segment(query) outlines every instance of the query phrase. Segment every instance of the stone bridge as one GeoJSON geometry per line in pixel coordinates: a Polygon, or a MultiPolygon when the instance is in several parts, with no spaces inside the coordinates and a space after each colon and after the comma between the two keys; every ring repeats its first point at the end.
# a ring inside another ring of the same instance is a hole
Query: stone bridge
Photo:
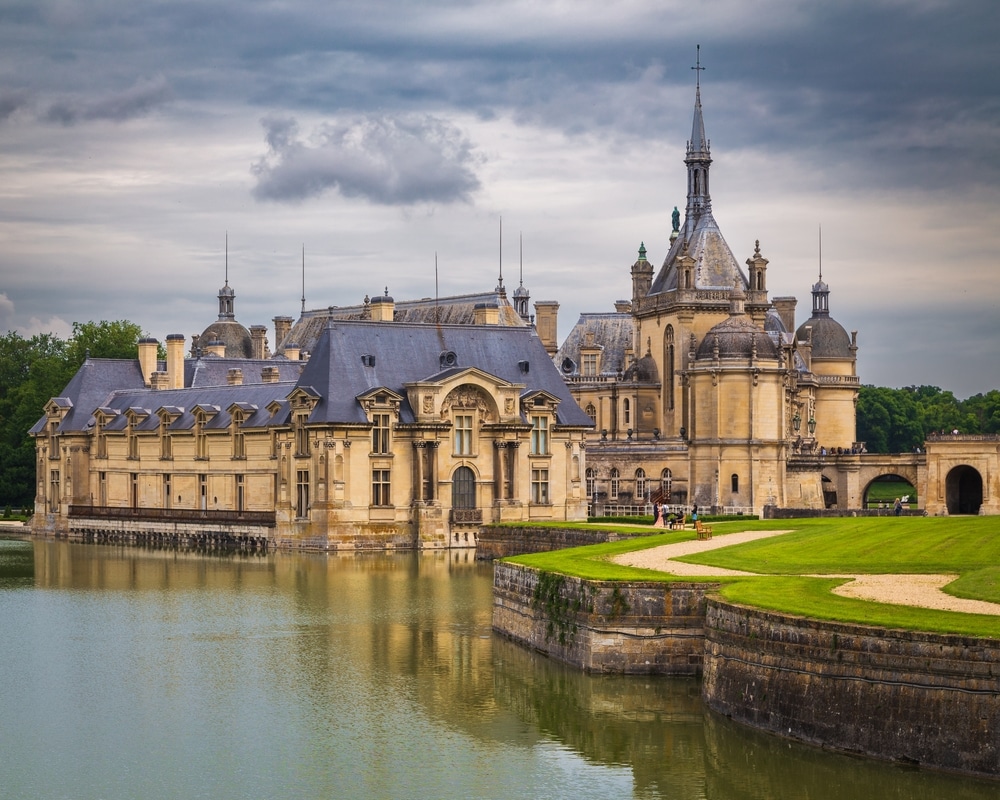
{"type": "Polygon", "coordinates": [[[893,475],[903,478],[916,488],[918,506],[930,515],[961,514],[1000,514],[1000,435],[939,434],[928,438],[922,452],[899,454],[828,454],[819,458],[822,473],[823,491],[827,506],[848,509],[863,509],[868,490],[874,480],[882,476],[893,475]]]}

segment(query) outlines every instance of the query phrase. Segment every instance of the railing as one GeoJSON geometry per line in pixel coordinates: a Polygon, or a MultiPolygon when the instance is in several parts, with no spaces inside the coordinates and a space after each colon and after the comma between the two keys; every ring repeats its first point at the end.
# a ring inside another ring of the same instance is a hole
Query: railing
{"type": "Polygon", "coordinates": [[[734,516],[741,515],[754,515],[753,507],[748,506],[722,506],[721,513],[724,515],[730,515],[734,516]]]}
{"type": "Polygon", "coordinates": [[[819,383],[824,384],[841,384],[856,385],[860,386],[860,376],[828,375],[817,375],[816,377],[819,383]]]}
{"type": "Polygon", "coordinates": [[[483,520],[483,513],[481,509],[475,508],[470,509],[454,508],[450,512],[450,522],[453,524],[482,524],[483,520]]]}
{"type": "Polygon", "coordinates": [[[69,517],[77,518],[153,521],[209,523],[275,526],[275,513],[271,511],[237,511],[116,507],[81,505],[70,505],[69,510],[69,517]]]}

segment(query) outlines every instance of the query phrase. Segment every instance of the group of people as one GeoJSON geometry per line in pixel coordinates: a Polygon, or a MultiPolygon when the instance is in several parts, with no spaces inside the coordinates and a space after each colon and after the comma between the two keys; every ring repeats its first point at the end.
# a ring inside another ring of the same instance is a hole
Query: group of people
{"type": "MultiPolygon", "coordinates": [[[[671,512],[666,504],[654,503],[654,519],[653,526],[659,528],[667,527],[672,528],[676,526],[679,520],[683,522],[683,517],[678,517],[677,512],[671,512]]],[[[698,506],[694,505],[692,511],[692,521],[698,520],[698,506]]]]}

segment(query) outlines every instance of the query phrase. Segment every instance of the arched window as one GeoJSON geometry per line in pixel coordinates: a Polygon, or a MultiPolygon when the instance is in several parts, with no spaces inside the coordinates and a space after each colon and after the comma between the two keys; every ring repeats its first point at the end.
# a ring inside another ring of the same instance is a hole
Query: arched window
{"type": "Polygon", "coordinates": [[[586,481],[586,490],[588,497],[593,498],[596,493],[596,479],[595,470],[592,468],[587,468],[585,473],[586,481]]]}
{"type": "Polygon", "coordinates": [[[630,425],[630,399],[626,398],[623,401],[623,421],[626,426],[630,425]]]}
{"type": "Polygon", "coordinates": [[[735,494],[739,492],[739,476],[735,473],[731,475],[731,491],[735,494]]]}
{"type": "Polygon", "coordinates": [[[669,502],[672,492],[672,471],[668,468],[664,468],[661,473],[661,491],[665,502],[669,502]]]}
{"type": "Polygon", "coordinates": [[[597,412],[595,407],[592,403],[588,403],[585,412],[596,425],[596,421],[597,412]]]}
{"type": "Polygon", "coordinates": [[[620,485],[620,471],[616,468],[612,468],[610,475],[610,490],[609,495],[611,500],[615,501],[618,500],[620,485]]]}
{"type": "Polygon", "coordinates": [[[475,474],[472,469],[466,466],[460,466],[454,471],[452,485],[452,507],[463,509],[476,508],[475,474]]]}
{"type": "Polygon", "coordinates": [[[646,474],[643,468],[638,468],[635,472],[635,500],[640,500],[646,496],[647,484],[646,474]]]}

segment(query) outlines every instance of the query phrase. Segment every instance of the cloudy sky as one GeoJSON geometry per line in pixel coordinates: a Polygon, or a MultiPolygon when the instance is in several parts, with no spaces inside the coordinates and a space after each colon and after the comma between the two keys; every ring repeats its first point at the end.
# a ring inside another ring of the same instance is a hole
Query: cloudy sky
{"type": "Polygon", "coordinates": [[[641,241],[657,266],[667,251],[671,210],[685,202],[684,146],[691,130],[696,45],[700,43],[705,124],[713,148],[712,195],[716,219],[741,264],[760,239],[771,295],[797,295],[799,322],[809,315],[822,226],[822,264],[834,318],[859,334],[859,370],[865,383],[889,386],[932,383],[964,397],[1000,386],[1000,13],[995,0],[579,0],[489,1],[395,0],[342,3],[331,0],[0,0],[0,330],[68,334],[74,321],[131,319],[156,338],[198,332],[215,319],[227,261],[240,322],[269,325],[274,316],[299,314],[304,246],[306,306],[348,305],[387,289],[397,299],[434,296],[436,253],[441,295],[491,289],[501,267],[508,288],[517,286],[521,236],[524,280],[534,300],[559,300],[561,337],[582,311],[611,310],[615,299],[631,296],[629,270],[641,241]]]}

